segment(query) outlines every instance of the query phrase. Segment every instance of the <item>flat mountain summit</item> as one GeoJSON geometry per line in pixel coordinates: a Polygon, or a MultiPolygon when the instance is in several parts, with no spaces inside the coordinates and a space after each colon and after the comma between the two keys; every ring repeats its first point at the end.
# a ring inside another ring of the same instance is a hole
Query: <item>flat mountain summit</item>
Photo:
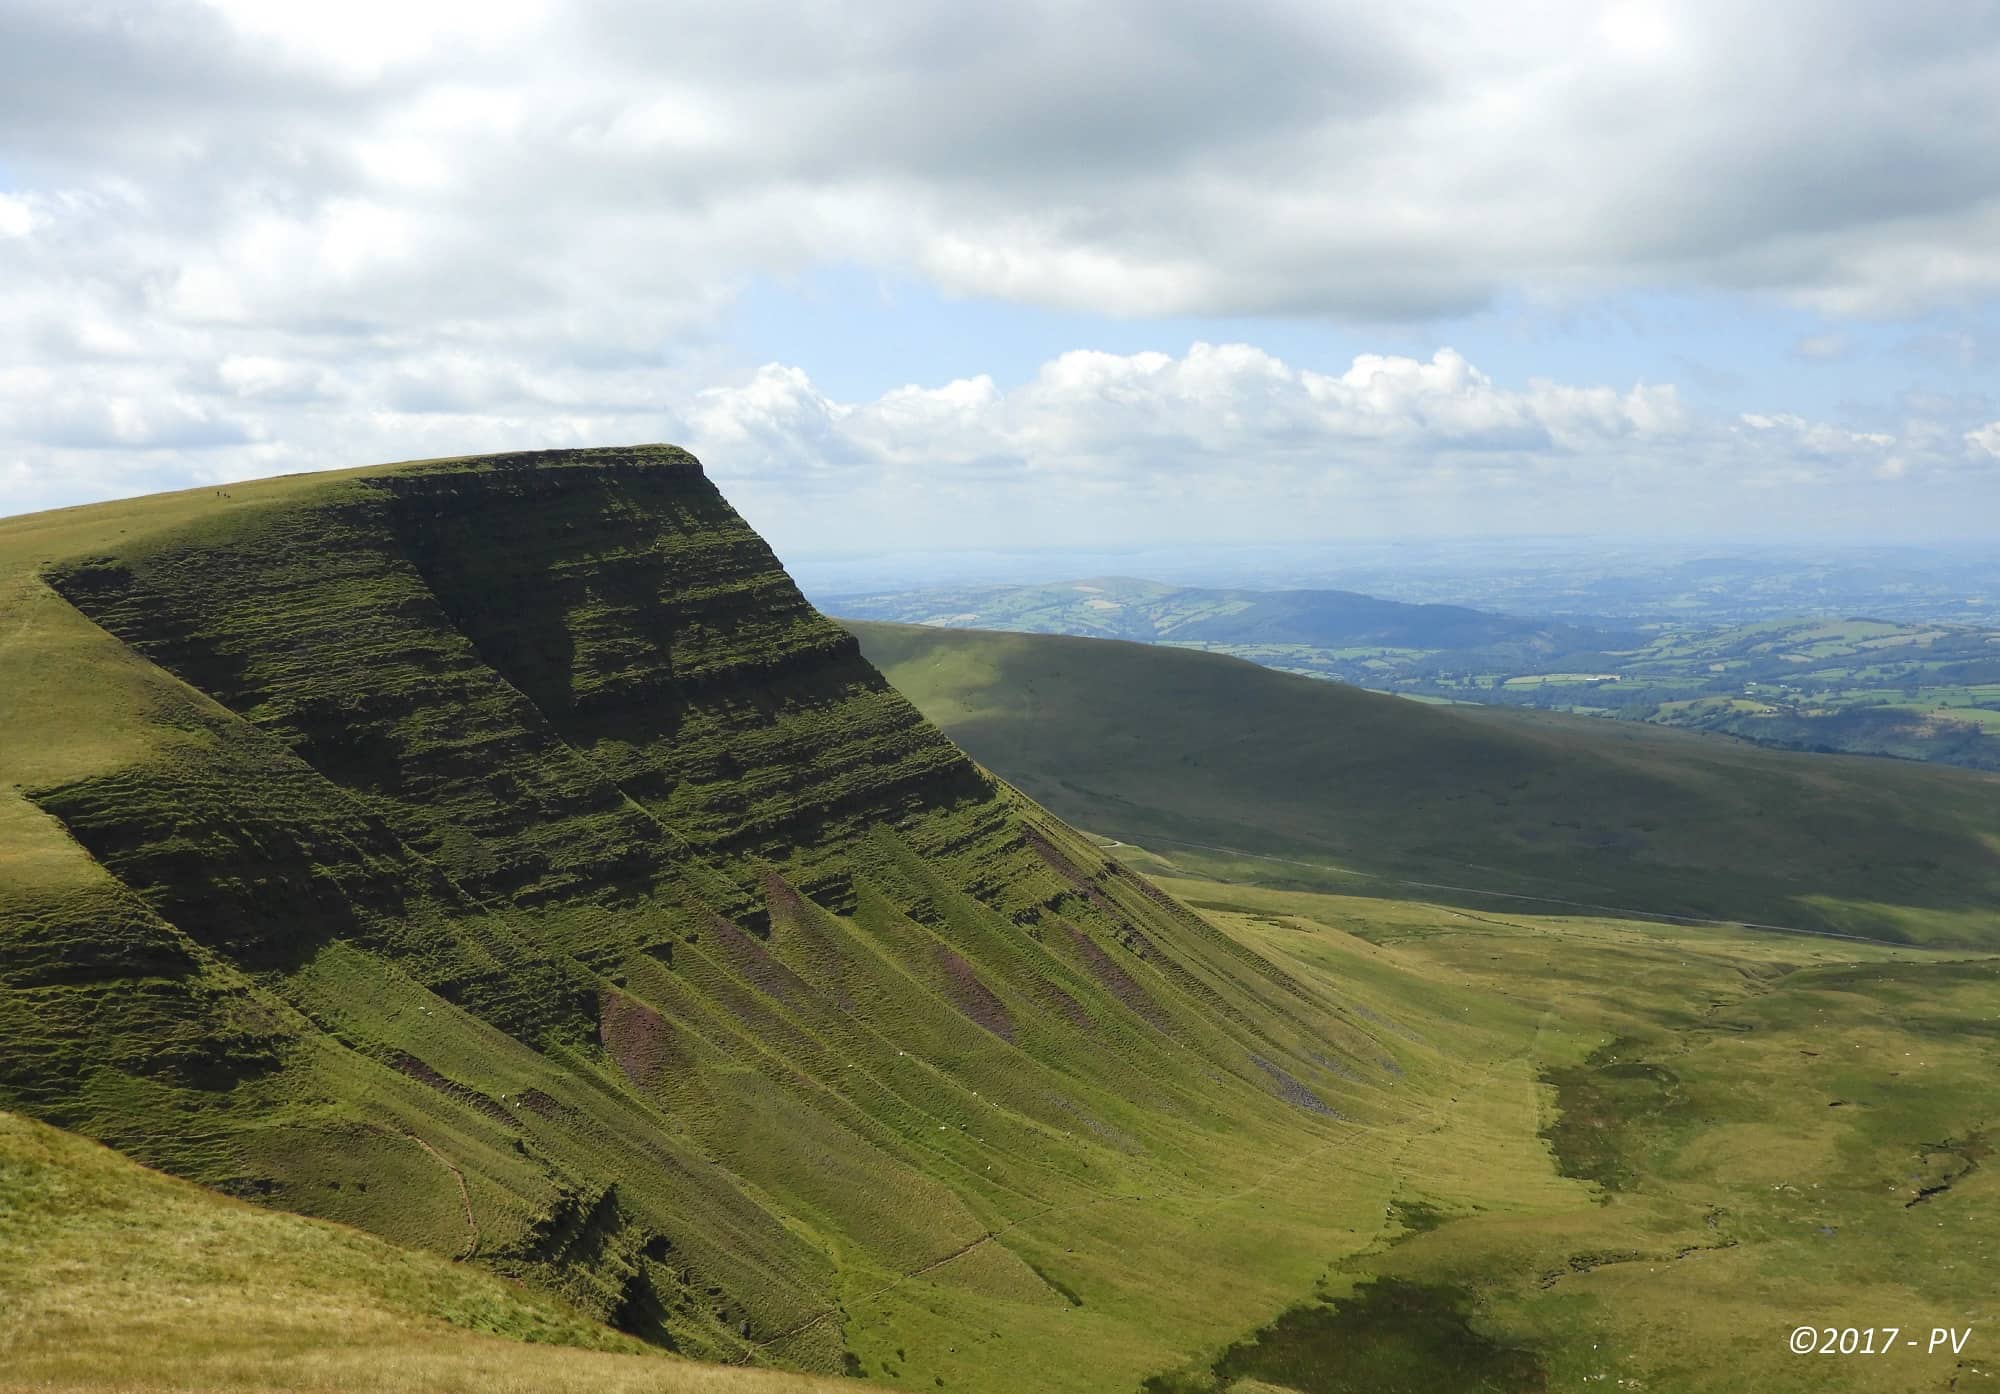
{"type": "MultiPolygon", "coordinates": [[[[1392,1096],[1411,1037],[1225,936],[965,756],[803,599],[773,555],[684,451],[647,446],[442,460],[228,486],[0,521],[0,1103],[219,1190],[489,1268],[656,1345],[707,1358],[857,1370],[857,1308],[916,1274],[945,1271],[901,1325],[1000,1359],[1086,1305],[1098,1363],[1142,1371],[1159,1349],[1141,1328],[1206,1318],[1223,1330],[1272,1302],[1264,1290],[1100,1314],[1090,1280],[1060,1271],[1078,1241],[1037,1218],[1244,1186],[1241,1158],[1309,1155],[1392,1096]]],[[[1097,1262],[1145,1269],[1159,1254],[1142,1225],[1097,1262]]]]}

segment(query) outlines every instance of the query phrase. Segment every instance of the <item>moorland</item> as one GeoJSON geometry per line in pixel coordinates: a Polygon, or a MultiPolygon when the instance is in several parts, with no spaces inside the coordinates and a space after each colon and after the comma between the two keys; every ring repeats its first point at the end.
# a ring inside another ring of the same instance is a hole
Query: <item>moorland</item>
{"type": "Polygon", "coordinates": [[[1970,1342],[1840,1364],[1841,1388],[1948,1390],[1990,1369],[1993,1072],[2000,1008],[2000,778],[1938,766],[1778,752],[1698,733],[1508,709],[1429,706],[1155,645],[829,623],[683,451],[639,447],[434,461],[259,482],[0,521],[0,1304],[0,1384],[39,1389],[821,1389],[836,1378],[927,1390],[1765,1390],[1826,1388],[1827,1369],[1786,1349],[1797,1324],[1974,1330],[1970,1342]]]}

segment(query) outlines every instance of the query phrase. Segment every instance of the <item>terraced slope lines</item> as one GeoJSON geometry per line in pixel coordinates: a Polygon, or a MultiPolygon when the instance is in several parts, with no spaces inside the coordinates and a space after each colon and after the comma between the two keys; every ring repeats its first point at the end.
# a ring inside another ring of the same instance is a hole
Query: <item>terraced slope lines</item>
{"type": "MultiPolygon", "coordinates": [[[[0,522],[0,1104],[104,1140],[155,1166],[269,1205],[345,1222],[525,1281],[637,1336],[690,1354],[832,1371],[909,1359],[852,1310],[922,1279],[926,1320],[1006,1346],[1043,1337],[1082,1298],[1048,1273],[1047,1220],[1149,1193],[1241,1190],[1243,1156],[1302,1157],[1387,1105],[1396,1040],[1227,938],[968,761],[801,598],[771,553],[682,451],[644,447],[436,461],[235,486],[0,522]]],[[[1112,1365],[1158,1369],[1161,1339],[1114,1325],[1096,1336],[1112,1365]]]]}

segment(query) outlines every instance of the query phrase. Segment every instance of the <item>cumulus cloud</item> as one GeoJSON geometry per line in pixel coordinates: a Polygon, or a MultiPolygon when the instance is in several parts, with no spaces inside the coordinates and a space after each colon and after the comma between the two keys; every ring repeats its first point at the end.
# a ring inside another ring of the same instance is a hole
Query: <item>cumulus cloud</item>
{"type": "Polygon", "coordinates": [[[1217,468],[1288,463],[1307,473],[1366,465],[1422,470],[1443,461],[1509,460],[1524,454],[1568,455],[1685,435],[1691,424],[1673,387],[1583,388],[1538,381],[1522,392],[1503,389],[1449,347],[1426,359],[1365,354],[1338,376],[1296,368],[1253,346],[1196,344],[1184,356],[1071,351],[1046,363],[1029,383],[1004,394],[985,376],[933,388],[903,387],[869,403],[845,404],[828,399],[796,368],[767,365],[747,385],[705,392],[689,421],[694,437],[734,473],[776,475],[810,465],[924,472],[1003,466],[1013,474],[1142,481],[1170,473],[1190,475],[1217,468]]]}
{"type": "Polygon", "coordinates": [[[1004,389],[986,374],[847,402],[824,392],[801,367],[772,363],[727,386],[661,391],[656,374],[639,370],[526,373],[504,355],[391,360],[358,375],[254,355],[231,356],[180,394],[81,394],[40,369],[0,373],[0,393],[35,404],[3,428],[20,439],[0,446],[0,508],[42,505],[53,480],[72,498],[131,492],[135,471],[165,469],[176,484],[456,452],[667,438],[694,448],[733,499],[782,547],[821,550],[840,541],[910,547],[947,535],[962,541],[1054,543],[1202,533],[1247,538],[1391,528],[1414,532],[1520,530],[1700,531],[1727,517],[1762,517],[1774,494],[1790,491],[1804,513],[1873,485],[1956,474],[1979,451],[2000,457],[2000,422],[1957,436],[1936,421],[1914,418],[1899,432],[1860,431],[1783,412],[1713,419],[1690,408],[1672,384],[1596,385],[1537,380],[1507,388],[1449,347],[1425,357],[1362,354],[1337,373],[1297,366],[1252,345],[1195,343],[1183,353],[1072,351],[1046,361],[1026,382],[1004,389]]]}
{"type": "MultiPolygon", "coordinates": [[[[1783,412],[1711,419],[1689,408],[1673,385],[1595,386],[1536,381],[1519,390],[1501,386],[1449,347],[1424,358],[1363,354],[1338,374],[1297,367],[1253,346],[1195,344],[1184,354],[1071,352],[1046,362],[1028,382],[1005,392],[983,375],[934,387],[907,386],[867,402],[836,401],[797,368],[770,364],[741,385],[705,391],[685,418],[690,442],[729,489],[785,542],[824,547],[829,520],[895,517],[905,543],[927,534],[996,541],[1039,508],[1045,540],[1144,536],[1149,526],[1271,537],[1400,525],[1419,531],[1586,528],[1627,534],[1709,530],[1732,517],[1787,531],[1773,508],[1875,508],[1874,524],[1888,523],[1875,491],[1901,481],[1952,478],[1963,465],[1948,432],[1921,420],[1898,432],[1860,431],[1783,412]]],[[[2000,424],[1981,438],[2000,449],[2000,424]]]]}
{"type": "Polygon", "coordinates": [[[1895,444],[1896,436],[1880,432],[1858,432],[1822,423],[1810,422],[1794,414],[1784,413],[1773,415],[1745,413],[1740,418],[1743,424],[1754,431],[1778,436],[1787,440],[1795,450],[1824,458],[1841,458],[1877,452],[1895,444]]]}

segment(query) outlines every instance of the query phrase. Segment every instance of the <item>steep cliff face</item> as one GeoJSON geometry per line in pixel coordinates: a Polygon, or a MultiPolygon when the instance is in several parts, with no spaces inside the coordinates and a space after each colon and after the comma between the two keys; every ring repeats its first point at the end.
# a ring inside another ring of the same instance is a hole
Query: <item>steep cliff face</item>
{"type": "Polygon", "coordinates": [[[984,1243],[972,1298],[1061,1305],[1066,1300],[996,1236],[1018,1221],[1162,1181],[1193,1184],[1221,1146],[1298,1149],[1371,1108],[1384,1048],[1338,1008],[1272,969],[973,766],[801,598],[774,558],[682,451],[646,447],[435,462],[339,477],[62,557],[44,571],[47,586],[147,665],[144,748],[115,766],[25,791],[89,856],[89,875],[0,893],[0,1102],[96,1134],[170,1169],[292,1209],[345,1220],[537,1282],[642,1335],[692,1351],[838,1369],[844,1354],[843,1296],[984,1243]]]}

